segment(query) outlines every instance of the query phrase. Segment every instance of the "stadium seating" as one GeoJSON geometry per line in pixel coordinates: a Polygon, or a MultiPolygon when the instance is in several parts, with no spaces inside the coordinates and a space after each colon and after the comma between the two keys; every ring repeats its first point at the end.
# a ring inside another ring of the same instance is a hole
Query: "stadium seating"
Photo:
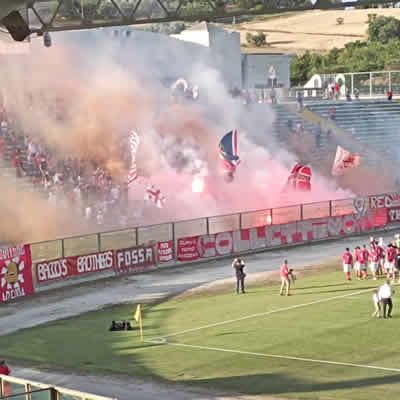
{"type": "Polygon", "coordinates": [[[400,141],[400,137],[398,133],[398,128],[400,125],[400,104],[393,102],[382,100],[363,100],[348,102],[343,101],[333,102],[324,102],[310,103],[307,107],[312,111],[327,119],[329,118],[329,109],[333,106],[335,109],[335,121],[338,126],[346,130],[351,134],[353,139],[360,144],[359,149],[349,149],[356,151],[362,151],[370,164],[382,157],[386,160],[398,160],[396,148],[400,141]]]}
{"type": "Polygon", "coordinates": [[[308,163],[319,169],[321,173],[328,172],[331,167],[337,144],[337,139],[334,134],[327,136],[327,129],[322,129],[319,146],[316,139],[317,133],[320,128],[317,124],[304,119],[301,114],[297,113],[293,104],[278,104],[272,106],[275,113],[275,120],[273,124],[274,134],[281,145],[285,148],[297,155],[298,159],[308,163]],[[303,131],[300,136],[296,135],[295,130],[299,123],[303,126],[303,131]],[[291,121],[292,125],[291,133],[288,127],[288,121],[291,121]]]}

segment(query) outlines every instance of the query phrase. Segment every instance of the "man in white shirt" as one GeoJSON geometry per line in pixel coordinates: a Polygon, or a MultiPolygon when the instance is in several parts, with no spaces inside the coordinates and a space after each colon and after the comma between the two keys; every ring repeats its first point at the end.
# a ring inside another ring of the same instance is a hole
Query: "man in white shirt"
{"type": "Polygon", "coordinates": [[[392,302],[391,298],[393,293],[390,284],[390,280],[388,279],[385,284],[380,287],[379,289],[378,296],[381,301],[382,301],[383,307],[383,317],[386,318],[386,309],[387,305],[389,306],[388,311],[387,318],[392,318],[391,314],[393,305],[392,302]]]}

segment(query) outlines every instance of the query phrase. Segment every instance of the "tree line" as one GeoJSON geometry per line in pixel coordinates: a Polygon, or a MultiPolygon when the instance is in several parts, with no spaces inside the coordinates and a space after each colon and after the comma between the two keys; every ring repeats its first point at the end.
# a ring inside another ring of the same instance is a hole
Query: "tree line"
{"type": "Polygon", "coordinates": [[[307,52],[302,55],[295,56],[291,64],[291,86],[298,86],[303,85],[315,74],[343,73],[348,72],[363,72],[395,69],[400,70],[400,20],[393,17],[378,16],[375,14],[368,14],[368,35],[367,40],[363,41],[358,40],[347,44],[342,49],[334,48],[324,55],[320,54],[307,52]]]}

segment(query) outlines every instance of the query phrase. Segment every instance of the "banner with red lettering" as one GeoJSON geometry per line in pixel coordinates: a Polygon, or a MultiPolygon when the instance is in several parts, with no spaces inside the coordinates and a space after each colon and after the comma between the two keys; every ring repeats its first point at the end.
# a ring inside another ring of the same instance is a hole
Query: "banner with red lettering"
{"type": "Polygon", "coordinates": [[[110,250],[108,251],[86,255],[76,256],[37,263],[35,266],[36,280],[38,284],[56,280],[65,279],[73,276],[77,276],[85,274],[102,272],[108,270],[113,270],[114,266],[114,252],[110,250]]]}
{"type": "Polygon", "coordinates": [[[115,273],[118,275],[133,274],[142,272],[151,268],[156,265],[156,261],[155,252],[153,246],[138,246],[138,247],[116,250],[115,265],[115,273]]]}
{"type": "Polygon", "coordinates": [[[32,268],[30,246],[28,245],[24,245],[20,246],[0,249],[0,302],[6,302],[19,297],[23,297],[34,293],[34,288],[32,274],[32,268]]]}
{"type": "Polygon", "coordinates": [[[161,263],[168,263],[173,261],[174,259],[173,249],[172,240],[168,240],[170,241],[158,242],[157,248],[158,252],[158,262],[161,263]]]}

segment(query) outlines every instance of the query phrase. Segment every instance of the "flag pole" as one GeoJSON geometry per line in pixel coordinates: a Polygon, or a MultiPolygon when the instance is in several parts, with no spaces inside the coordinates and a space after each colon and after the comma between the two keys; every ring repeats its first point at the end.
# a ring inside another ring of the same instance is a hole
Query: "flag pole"
{"type": "Polygon", "coordinates": [[[142,317],[140,313],[139,325],[140,329],[141,342],[142,341],[143,343],[143,332],[142,321],[142,317]]]}
{"type": "Polygon", "coordinates": [[[139,324],[140,331],[141,341],[143,341],[143,332],[142,319],[141,304],[138,304],[136,310],[135,315],[134,313],[134,318],[139,324]]]}

